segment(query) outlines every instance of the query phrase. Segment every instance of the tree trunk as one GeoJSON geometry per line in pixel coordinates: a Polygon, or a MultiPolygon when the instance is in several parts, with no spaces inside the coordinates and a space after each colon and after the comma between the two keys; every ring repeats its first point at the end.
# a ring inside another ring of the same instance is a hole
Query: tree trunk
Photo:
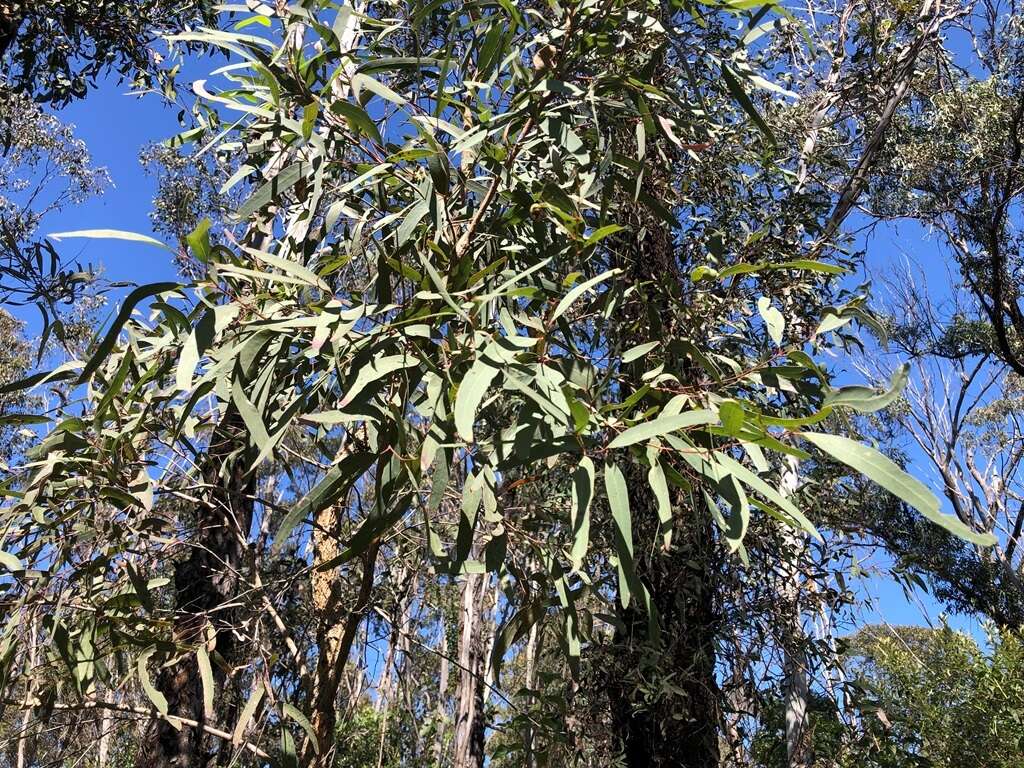
{"type": "MultiPolygon", "coordinates": [[[[535,623],[530,630],[525,650],[525,660],[524,685],[529,693],[529,699],[531,706],[535,699],[533,694],[536,684],[536,657],[539,638],[538,628],[535,623]]],[[[535,751],[535,731],[532,720],[528,720],[525,727],[524,742],[526,757],[526,768],[536,768],[537,762],[535,751]]]]}
{"type": "Polygon", "coordinates": [[[812,758],[807,719],[808,694],[809,690],[806,652],[804,646],[807,641],[803,628],[799,600],[802,580],[796,562],[800,549],[799,535],[795,530],[786,531],[787,549],[792,552],[793,562],[786,565],[787,588],[785,597],[788,614],[785,618],[790,624],[784,628],[784,691],[787,758],[789,768],[809,768],[812,758]]]}
{"type": "MultiPolygon", "coordinates": [[[[800,600],[803,581],[800,568],[801,557],[806,548],[805,540],[798,530],[788,527],[783,530],[783,552],[787,560],[783,564],[785,613],[784,620],[788,623],[783,627],[784,663],[784,692],[787,759],[789,768],[809,768],[813,759],[807,724],[807,712],[809,687],[807,666],[808,660],[805,646],[807,639],[804,632],[800,600]]],[[[791,495],[796,491],[799,480],[797,459],[789,457],[787,468],[783,471],[782,488],[787,495],[791,495]]]]}
{"type": "MultiPolygon", "coordinates": [[[[32,729],[32,709],[27,706],[22,716],[21,728],[18,733],[16,764],[17,768],[26,768],[34,758],[33,739],[30,733],[32,729]]],[[[35,673],[37,662],[38,639],[36,619],[34,613],[29,625],[28,652],[28,667],[35,673]]],[[[33,696],[33,678],[30,676],[25,698],[27,702],[33,696]]]]}
{"type": "Polygon", "coordinates": [[[396,695],[399,656],[408,645],[407,633],[408,629],[410,602],[414,591],[407,583],[408,568],[400,564],[394,575],[394,583],[398,585],[400,590],[390,622],[391,628],[387,651],[377,688],[378,694],[374,704],[375,711],[380,714],[392,703],[396,695]]]}
{"type": "Polygon", "coordinates": [[[455,713],[455,730],[453,764],[455,768],[484,768],[484,680],[483,611],[488,580],[486,574],[468,574],[461,585],[460,626],[458,661],[460,674],[455,713]]]}
{"type": "MultiPolygon", "coordinates": [[[[636,594],[629,608],[617,610],[621,625],[614,638],[609,668],[614,676],[608,686],[613,721],[627,768],[718,768],[720,760],[719,733],[721,721],[720,693],[715,675],[720,595],[720,557],[712,520],[705,508],[684,508],[681,495],[673,499],[672,548],[658,547],[664,533],[644,466],[632,463],[620,465],[628,484],[636,553],[635,572],[650,594],[656,615],[650,616],[636,594]],[[681,694],[650,697],[647,682],[656,686],[661,679],[682,690],[681,694]]],[[[614,265],[622,268],[637,288],[636,298],[622,306],[623,350],[647,338],[674,338],[688,332],[680,326],[680,287],[685,280],[672,229],[641,205],[629,206],[631,232],[619,241],[614,265]]],[[[644,183],[654,198],[669,200],[673,197],[670,168],[652,168],[644,183]]],[[[642,360],[622,367],[640,389],[645,368],[642,360]]],[[[678,372],[683,384],[689,383],[685,362],[678,372]]],[[[674,148],[664,146],[670,157],[674,148]]],[[[694,385],[700,374],[693,372],[694,385]]]]}
{"type": "MultiPolygon", "coordinates": [[[[110,749],[110,743],[114,721],[112,715],[113,710],[105,707],[102,712],[100,723],[100,731],[98,739],[97,755],[98,759],[98,768],[107,768],[110,749]]],[[[103,701],[108,704],[114,704],[114,699],[111,690],[105,690],[103,696],[103,701]]]]}
{"type": "Polygon", "coordinates": [[[445,726],[447,719],[446,704],[448,691],[450,662],[448,656],[446,625],[443,618],[439,621],[441,633],[439,647],[439,666],[437,700],[435,711],[435,715],[437,722],[437,727],[434,746],[434,765],[438,767],[442,765],[444,751],[445,726]]]}
{"type": "MultiPolygon", "coordinates": [[[[234,654],[232,627],[233,612],[224,608],[236,595],[253,513],[254,475],[246,472],[249,463],[248,434],[240,415],[233,406],[228,406],[210,441],[203,476],[203,501],[195,506],[195,530],[189,557],[174,566],[174,583],[177,606],[174,627],[174,638],[181,647],[194,647],[204,642],[211,657],[219,656],[230,664],[234,654]]],[[[137,768],[201,768],[207,764],[209,750],[201,728],[182,727],[179,731],[161,718],[151,724],[136,761],[137,768]]],[[[157,677],[156,686],[168,701],[168,713],[205,723],[202,682],[195,653],[190,653],[177,663],[164,669],[157,677]]],[[[220,697],[224,697],[226,677],[221,664],[213,664],[214,681],[220,697]]]]}
{"type": "Polygon", "coordinates": [[[362,557],[362,569],[358,593],[354,604],[346,606],[341,595],[341,577],[338,568],[323,568],[325,564],[334,560],[341,554],[340,537],[341,514],[339,508],[331,506],[317,514],[313,529],[312,600],[316,618],[316,642],[318,653],[314,684],[311,722],[319,750],[319,754],[310,741],[305,746],[303,764],[316,768],[328,768],[334,764],[337,717],[337,700],[352,645],[371,597],[379,545],[379,541],[372,542],[362,557]]]}
{"type": "MultiPolygon", "coordinates": [[[[634,600],[629,608],[618,612],[624,629],[615,636],[615,679],[609,687],[613,717],[627,768],[718,768],[720,761],[718,733],[721,716],[718,685],[715,677],[716,647],[719,620],[714,579],[717,569],[711,520],[694,514],[669,553],[639,559],[638,577],[646,584],[657,612],[657,637],[651,637],[652,623],[645,609],[634,600]],[[645,680],[657,685],[659,676],[669,676],[682,694],[664,694],[651,700],[637,684],[645,680]]],[[[634,505],[634,521],[643,516],[657,520],[653,510],[634,505]]]]}

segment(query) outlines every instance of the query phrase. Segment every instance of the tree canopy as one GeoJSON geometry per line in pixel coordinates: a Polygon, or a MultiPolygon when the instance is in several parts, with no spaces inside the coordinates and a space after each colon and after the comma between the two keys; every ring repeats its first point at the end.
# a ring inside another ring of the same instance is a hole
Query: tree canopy
{"type": "Polygon", "coordinates": [[[37,303],[45,322],[34,360],[20,340],[0,383],[0,426],[19,434],[3,461],[0,555],[2,723],[12,765],[63,765],[80,754],[97,765],[198,766],[731,766],[892,765],[918,758],[948,765],[967,748],[950,729],[990,727],[985,766],[1014,765],[1008,738],[1018,709],[1012,600],[1001,600],[1001,585],[1019,582],[1015,434],[1017,345],[1007,246],[1019,145],[1012,34],[975,55],[992,66],[988,81],[954,66],[947,33],[966,30],[986,41],[1010,11],[854,0],[835,9],[722,0],[572,0],[560,3],[305,0],[294,4],[18,3],[3,12],[12,165],[45,165],[68,185],[53,210],[102,185],[70,131],[29,97],[61,105],[110,67],[181,106],[182,131],[143,153],[158,181],[152,237],[115,222],[37,237],[38,207],[11,213],[8,300],[37,303]],[[937,223],[948,243],[985,256],[956,256],[970,313],[947,330],[940,319],[872,308],[856,227],[896,216],[937,223]],[[854,580],[861,551],[875,546],[953,605],[1001,623],[991,656],[952,632],[840,635],[859,607],[854,580]],[[81,239],[118,240],[178,265],[178,280],[109,287],[110,316],[83,335],[101,300],[82,271],[57,270],[60,250],[81,239]],[[919,357],[963,373],[981,356],[1001,397],[939,394],[919,357]],[[999,689],[1001,698],[927,697],[942,664],[961,670],[954,683],[999,689]],[[911,435],[941,472],[937,487],[908,459],[900,440],[911,435]],[[965,94],[981,94],[968,131],[948,124],[965,94]],[[972,232],[1000,188],[994,241],[972,232]],[[996,456],[1003,485],[972,464],[975,455],[996,456]],[[963,176],[941,195],[932,182],[952,168],[963,176]],[[163,33],[167,55],[149,56],[145,44],[163,33]],[[72,305],[78,323],[52,310],[55,296],[72,305]],[[947,407],[955,408],[953,431],[934,427],[947,407]],[[914,334],[948,340],[920,352],[914,334]],[[40,135],[13,130],[23,114],[40,135]],[[882,350],[890,336],[908,362],[882,350]]]}

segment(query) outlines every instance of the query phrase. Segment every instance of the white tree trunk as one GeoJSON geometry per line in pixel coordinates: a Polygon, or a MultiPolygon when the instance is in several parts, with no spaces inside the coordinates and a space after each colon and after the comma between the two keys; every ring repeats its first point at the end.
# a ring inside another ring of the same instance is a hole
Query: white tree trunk
{"type": "Polygon", "coordinates": [[[483,768],[482,734],[483,700],[483,638],[484,608],[487,580],[485,574],[468,574],[461,585],[460,626],[458,661],[460,673],[455,716],[455,729],[453,765],[457,768],[483,768]]]}
{"type": "MultiPolygon", "coordinates": [[[[804,649],[806,641],[799,601],[803,579],[800,569],[800,556],[805,547],[803,536],[793,528],[786,527],[784,534],[784,550],[790,561],[784,565],[784,602],[788,622],[783,631],[785,653],[784,664],[784,692],[787,757],[789,768],[810,768],[811,754],[807,725],[808,683],[807,657],[804,649]]],[[[795,458],[790,458],[787,470],[783,474],[782,489],[788,496],[795,492],[798,484],[798,464],[795,458]]]]}

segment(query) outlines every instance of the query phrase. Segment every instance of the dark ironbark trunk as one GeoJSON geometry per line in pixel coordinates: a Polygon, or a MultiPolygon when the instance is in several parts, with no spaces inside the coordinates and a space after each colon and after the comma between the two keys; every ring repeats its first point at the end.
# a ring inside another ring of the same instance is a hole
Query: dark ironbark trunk
{"type": "MultiPolygon", "coordinates": [[[[715,577],[718,570],[715,541],[710,519],[699,510],[684,526],[676,525],[676,538],[669,553],[656,552],[637,563],[638,576],[646,585],[657,613],[655,629],[645,608],[635,600],[628,609],[618,611],[622,627],[616,637],[616,664],[618,679],[609,686],[613,717],[627,768],[717,768],[719,761],[720,694],[715,676],[716,642],[719,626],[719,610],[715,577]]],[[[634,503],[634,518],[657,519],[654,510],[634,503]]],[[[658,534],[653,526],[640,526],[648,543],[658,534]]],[[[643,495],[638,477],[632,491],[634,501],[643,495]]]]}
{"type": "MultiPolygon", "coordinates": [[[[195,506],[195,533],[190,538],[190,556],[174,566],[174,585],[176,596],[175,641],[182,646],[196,646],[204,642],[212,659],[219,657],[229,663],[234,655],[234,638],[231,631],[233,612],[224,608],[236,595],[253,514],[254,474],[247,471],[250,460],[248,434],[240,414],[230,405],[212,434],[203,471],[202,501],[195,506]]],[[[136,761],[137,768],[201,768],[210,764],[213,752],[201,728],[184,726],[179,731],[164,720],[156,720],[151,725],[136,761]]],[[[178,663],[163,670],[157,678],[156,687],[167,698],[169,714],[205,723],[202,681],[196,656],[190,653],[178,663]]],[[[223,695],[226,679],[222,664],[212,664],[219,701],[223,695]]]]}
{"type": "MultiPolygon", "coordinates": [[[[618,610],[621,626],[615,637],[614,662],[617,678],[608,684],[613,719],[627,768],[717,768],[720,762],[721,695],[715,678],[716,646],[720,621],[720,552],[711,518],[704,508],[691,509],[680,493],[673,499],[674,513],[672,546],[666,551],[658,547],[663,535],[645,467],[634,464],[623,467],[628,485],[637,555],[636,575],[649,591],[654,609],[653,618],[635,595],[629,608],[618,610]]],[[[618,264],[631,277],[641,299],[624,307],[624,348],[648,339],[685,337],[690,331],[678,326],[688,320],[680,315],[680,291],[684,281],[673,233],[665,223],[638,205],[632,210],[632,238],[621,243],[618,264]]],[[[672,193],[668,169],[653,170],[645,183],[652,195],[670,201],[672,193]]],[[[685,383],[689,363],[682,359],[678,373],[685,383]]],[[[639,384],[644,368],[639,361],[632,372],[639,384]]]]}

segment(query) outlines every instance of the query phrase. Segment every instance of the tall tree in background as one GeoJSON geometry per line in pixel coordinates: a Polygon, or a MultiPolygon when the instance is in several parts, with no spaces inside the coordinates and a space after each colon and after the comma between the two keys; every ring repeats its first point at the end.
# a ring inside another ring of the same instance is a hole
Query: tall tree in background
{"type": "MultiPolygon", "coordinates": [[[[898,353],[915,359],[906,400],[873,426],[895,451],[921,450],[928,459],[947,500],[961,521],[994,529],[1000,538],[996,547],[980,550],[918,527],[913,516],[894,502],[881,508],[870,502],[869,525],[901,561],[929,578],[938,596],[955,610],[981,613],[1004,627],[1019,628],[1024,620],[1024,587],[1020,543],[1024,521],[1024,497],[1021,492],[1020,379],[1022,373],[1020,295],[1022,258],[1019,224],[1022,177],[1024,38],[1015,5],[994,0],[963,8],[952,28],[974,44],[972,66],[964,66],[964,51],[937,49],[895,118],[891,140],[882,153],[866,212],[882,220],[910,220],[928,227],[938,250],[950,254],[949,284],[938,287],[924,275],[929,271],[903,267],[889,275],[890,329],[898,353]]],[[[888,376],[896,365],[875,353],[867,366],[877,377],[888,376]]]]}

